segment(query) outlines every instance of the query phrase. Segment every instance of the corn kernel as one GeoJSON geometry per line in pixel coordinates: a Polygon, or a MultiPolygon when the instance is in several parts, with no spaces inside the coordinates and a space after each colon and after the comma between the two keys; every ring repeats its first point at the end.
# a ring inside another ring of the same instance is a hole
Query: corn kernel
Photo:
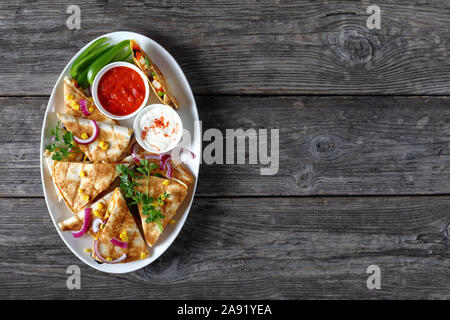
{"type": "Polygon", "coordinates": [[[88,109],[90,113],[91,111],[91,114],[94,110],[94,108],[93,107],[89,107],[88,109]]]}
{"type": "Polygon", "coordinates": [[[99,211],[98,210],[94,210],[93,214],[98,217],[101,218],[102,217],[99,211]]]}
{"type": "Polygon", "coordinates": [[[128,241],[127,233],[125,229],[120,235],[121,240],[125,242],[128,241]]]}
{"type": "Polygon", "coordinates": [[[89,201],[89,195],[82,195],[82,199],[86,201],[89,201]]]}
{"type": "Polygon", "coordinates": [[[108,261],[112,261],[112,258],[108,257],[105,259],[108,261]]]}
{"type": "Polygon", "coordinates": [[[97,206],[97,209],[100,210],[104,208],[104,206],[103,202],[99,202],[97,206]]]}
{"type": "Polygon", "coordinates": [[[88,139],[88,135],[86,133],[82,133],[81,137],[83,138],[81,139],[88,139]]]}
{"type": "Polygon", "coordinates": [[[82,171],[80,171],[79,176],[81,177],[85,177],[85,173],[82,169],[82,171]]]}
{"type": "Polygon", "coordinates": [[[106,151],[109,147],[109,144],[103,141],[101,141],[100,140],[99,145],[101,149],[106,151]]]}
{"type": "Polygon", "coordinates": [[[79,110],[80,107],[78,103],[74,101],[71,103],[72,108],[75,110],[79,110]]]}
{"type": "Polygon", "coordinates": [[[91,252],[91,249],[89,248],[85,249],[84,251],[87,253],[91,252]]]}
{"type": "Polygon", "coordinates": [[[78,191],[78,193],[81,193],[79,194],[83,193],[83,189],[81,188],[79,188],[78,191]]]}
{"type": "Polygon", "coordinates": [[[164,179],[162,183],[163,183],[164,186],[167,186],[169,184],[169,180],[168,179],[164,179]]]}
{"type": "Polygon", "coordinates": [[[147,258],[146,257],[146,256],[145,252],[141,252],[140,258],[143,259],[147,258]]]}

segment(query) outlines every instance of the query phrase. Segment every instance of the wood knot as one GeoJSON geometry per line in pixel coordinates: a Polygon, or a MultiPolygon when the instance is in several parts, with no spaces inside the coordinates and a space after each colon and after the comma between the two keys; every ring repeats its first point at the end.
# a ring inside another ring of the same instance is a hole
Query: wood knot
{"type": "Polygon", "coordinates": [[[337,158],[339,154],[339,149],[336,142],[334,138],[320,135],[313,138],[310,143],[310,150],[313,156],[318,159],[329,160],[333,160],[337,158]]]}
{"type": "Polygon", "coordinates": [[[311,165],[305,165],[303,166],[294,168],[293,173],[293,175],[295,179],[299,190],[302,194],[306,194],[310,193],[313,189],[315,180],[315,171],[313,166],[311,165]]]}
{"type": "Polygon", "coordinates": [[[166,254],[161,257],[155,262],[151,264],[144,269],[145,276],[152,279],[154,282],[161,281],[162,284],[166,281],[175,279],[181,277],[184,273],[189,261],[189,257],[186,253],[180,254],[183,252],[179,247],[175,246],[167,251],[166,254]]]}
{"type": "Polygon", "coordinates": [[[357,65],[365,65],[373,59],[375,50],[378,46],[377,40],[374,34],[355,29],[345,29],[338,32],[330,34],[329,42],[340,60],[347,64],[352,66],[357,65]]]}

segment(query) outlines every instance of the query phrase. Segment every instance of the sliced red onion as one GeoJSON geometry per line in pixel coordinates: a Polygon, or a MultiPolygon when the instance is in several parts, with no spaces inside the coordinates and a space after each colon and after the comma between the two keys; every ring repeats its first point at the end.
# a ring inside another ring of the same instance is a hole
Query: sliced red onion
{"type": "Polygon", "coordinates": [[[168,162],[171,158],[171,155],[167,154],[165,154],[160,160],[160,169],[164,169],[166,166],[168,162]]]}
{"type": "Polygon", "coordinates": [[[127,248],[128,247],[128,243],[123,241],[121,241],[115,238],[114,238],[110,240],[113,245],[123,248],[127,248]]]}
{"type": "Polygon", "coordinates": [[[160,157],[157,155],[145,155],[144,158],[148,160],[151,159],[156,160],[160,160],[160,157]]]}
{"type": "Polygon", "coordinates": [[[110,261],[109,261],[103,257],[101,255],[98,248],[99,240],[95,240],[94,243],[94,250],[96,257],[105,263],[109,263],[111,264],[118,263],[126,259],[127,255],[124,253],[118,258],[114,260],[110,261]]]}
{"type": "Polygon", "coordinates": [[[86,233],[88,229],[90,224],[92,208],[85,208],[84,211],[84,222],[82,228],[77,232],[73,232],[73,237],[77,238],[80,237],[86,233]]]}
{"type": "Polygon", "coordinates": [[[185,148],[179,147],[177,147],[173,149],[171,153],[175,152],[179,152],[179,154],[187,154],[193,159],[195,159],[196,156],[195,155],[193,152],[185,148]]]}
{"type": "Polygon", "coordinates": [[[80,99],[79,103],[80,107],[80,108],[82,112],[85,116],[89,116],[91,114],[88,109],[86,105],[86,100],[84,99],[80,99]]]}
{"type": "Polygon", "coordinates": [[[96,218],[93,222],[92,227],[94,233],[97,233],[99,231],[99,227],[103,222],[100,218],[96,218]]]}
{"type": "Polygon", "coordinates": [[[90,138],[84,139],[78,138],[78,137],[74,135],[73,138],[74,141],[79,144],[86,145],[91,143],[96,140],[97,137],[99,133],[99,129],[97,124],[95,120],[90,120],[94,130],[93,129],[93,133],[90,138]]]}
{"type": "Polygon", "coordinates": [[[142,160],[138,155],[138,147],[139,147],[137,142],[135,142],[132,147],[131,150],[131,154],[134,160],[137,164],[140,164],[140,160],[142,160]]]}
{"type": "Polygon", "coordinates": [[[167,169],[166,174],[168,178],[172,178],[172,167],[170,163],[171,162],[167,162],[167,169]]]}

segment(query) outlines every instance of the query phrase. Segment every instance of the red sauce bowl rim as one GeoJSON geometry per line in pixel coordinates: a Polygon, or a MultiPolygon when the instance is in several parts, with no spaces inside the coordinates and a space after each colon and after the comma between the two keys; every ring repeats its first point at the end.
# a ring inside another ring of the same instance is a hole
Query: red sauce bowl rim
{"type": "Polygon", "coordinates": [[[114,62],[107,65],[99,71],[94,79],[91,89],[91,93],[95,104],[98,109],[105,115],[110,118],[117,120],[129,119],[137,115],[147,104],[149,97],[150,90],[148,82],[146,77],[144,73],[136,66],[130,63],[121,61],[119,62],[114,62]],[[128,67],[137,72],[140,76],[144,82],[145,90],[145,96],[143,101],[141,105],[132,113],[125,115],[116,115],[109,112],[104,108],[100,102],[98,95],[98,87],[100,80],[106,72],[117,67],[128,67]]]}

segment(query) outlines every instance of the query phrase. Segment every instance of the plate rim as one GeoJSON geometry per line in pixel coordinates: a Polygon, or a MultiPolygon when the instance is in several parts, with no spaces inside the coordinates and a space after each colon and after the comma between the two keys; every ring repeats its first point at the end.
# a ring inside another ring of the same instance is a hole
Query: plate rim
{"type": "MultiPolygon", "coordinates": [[[[197,173],[192,189],[192,195],[183,215],[182,223],[179,227],[172,230],[173,235],[165,249],[147,263],[134,268],[124,268],[125,264],[116,264],[123,268],[112,268],[112,270],[105,270],[101,268],[102,264],[89,264],[84,261],[85,257],[81,256],[66,240],[58,226],[52,213],[50,207],[50,200],[46,188],[44,177],[44,158],[43,154],[45,149],[44,143],[44,139],[47,126],[48,115],[51,101],[54,101],[57,89],[65,75],[65,71],[82,52],[91,44],[99,38],[125,33],[142,37],[151,42],[157,47],[160,52],[164,53],[164,58],[168,60],[169,64],[175,68],[177,74],[181,76],[182,82],[186,84],[187,92],[192,107],[194,122],[193,130],[195,135],[197,131],[201,130],[200,120],[198,113],[198,109],[192,89],[182,69],[175,59],[164,47],[154,40],[142,34],[136,32],[120,30],[100,35],[89,42],[83,47],[79,49],[66,65],[58,77],[50,95],[47,103],[41,130],[40,151],[40,164],[41,182],[48,213],[59,236],[70,251],[82,262],[88,266],[105,273],[120,274],[133,272],[141,269],[149,265],[155,261],[169,249],[183,228],[186,220],[191,210],[193,201],[195,197],[199,174],[201,161],[196,162],[197,173]]],[[[193,151],[201,157],[201,147],[202,143],[201,138],[197,146],[197,150],[193,151]]],[[[110,266],[115,266],[117,265],[107,265],[110,266]]]]}

